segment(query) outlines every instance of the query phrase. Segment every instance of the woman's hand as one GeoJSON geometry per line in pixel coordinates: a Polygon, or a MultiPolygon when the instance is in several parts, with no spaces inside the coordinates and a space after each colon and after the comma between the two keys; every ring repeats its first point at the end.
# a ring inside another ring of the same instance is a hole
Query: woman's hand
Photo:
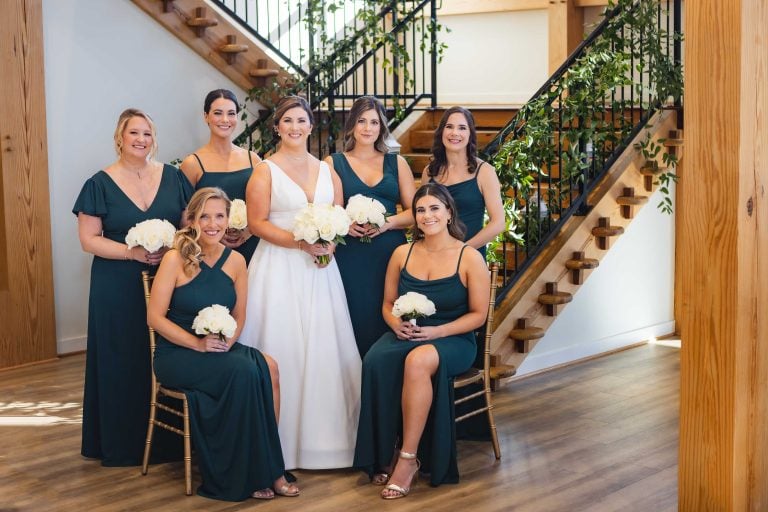
{"type": "Polygon", "coordinates": [[[438,338],[443,337],[441,334],[441,330],[440,326],[414,326],[413,334],[410,339],[417,342],[421,342],[434,340],[438,338]]]}
{"type": "Polygon", "coordinates": [[[414,325],[409,321],[402,321],[398,327],[393,331],[398,339],[412,341],[418,327],[414,325]]]}
{"type": "Polygon", "coordinates": [[[245,229],[240,229],[228,228],[225,233],[225,235],[222,239],[222,244],[228,247],[233,249],[239,247],[250,237],[250,233],[245,229]]]}
{"type": "Polygon", "coordinates": [[[313,257],[316,265],[320,268],[323,268],[329,265],[335,251],[336,243],[330,242],[325,244],[318,242],[313,244],[301,243],[301,249],[313,257]],[[328,263],[320,263],[318,259],[319,256],[328,256],[328,263]]]}
{"type": "Polygon", "coordinates": [[[369,238],[374,238],[379,235],[389,230],[392,226],[392,224],[385,220],[385,223],[381,227],[377,227],[373,225],[369,225],[368,224],[369,228],[366,234],[369,238]]]}
{"type": "Polygon", "coordinates": [[[202,338],[201,337],[200,352],[226,352],[230,349],[229,345],[225,339],[220,338],[218,334],[209,334],[202,338]]]}
{"type": "Polygon", "coordinates": [[[168,249],[166,246],[154,252],[150,252],[140,246],[136,246],[127,250],[128,259],[155,266],[159,264],[168,249]]]}
{"type": "Polygon", "coordinates": [[[348,235],[357,238],[367,235],[370,230],[370,224],[359,224],[354,222],[350,225],[348,235]]]}

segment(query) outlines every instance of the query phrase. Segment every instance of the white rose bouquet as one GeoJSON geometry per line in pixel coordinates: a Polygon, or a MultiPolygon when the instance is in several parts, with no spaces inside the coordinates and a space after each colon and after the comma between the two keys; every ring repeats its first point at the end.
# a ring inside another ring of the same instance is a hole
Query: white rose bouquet
{"type": "Polygon", "coordinates": [[[244,230],[247,226],[247,210],[245,201],[241,199],[234,199],[231,203],[228,225],[228,228],[238,230],[244,230]]]}
{"type": "MultiPolygon", "coordinates": [[[[352,221],[361,225],[368,224],[377,228],[381,228],[386,223],[386,209],[380,201],[360,194],[356,194],[349,199],[346,209],[346,211],[352,221]]],[[[360,238],[360,241],[364,243],[371,243],[371,238],[367,235],[360,238]]]]}
{"type": "MultiPolygon", "coordinates": [[[[325,246],[332,242],[345,244],[344,237],[348,232],[351,221],[345,209],[337,205],[327,204],[314,204],[310,203],[297,214],[294,221],[292,232],[296,241],[302,240],[310,244],[319,242],[325,246]]],[[[317,257],[319,263],[326,264],[330,261],[330,255],[322,255],[317,257]]]]}
{"type": "Polygon", "coordinates": [[[176,228],[169,221],[161,219],[148,219],[137,224],[128,231],[125,241],[129,249],[138,246],[142,247],[151,253],[157,251],[163,247],[172,247],[176,228]]]}
{"type": "Polygon", "coordinates": [[[416,319],[433,315],[436,311],[435,304],[424,295],[416,292],[409,292],[399,297],[394,303],[392,314],[398,318],[402,318],[416,326],[416,319]]]}
{"type": "Polygon", "coordinates": [[[224,306],[218,304],[214,304],[199,311],[192,324],[192,329],[199,335],[218,334],[219,338],[223,340],[224,338],[233,336],[237,327],[236,321],[229,313],[229,309],[224,306]]]}

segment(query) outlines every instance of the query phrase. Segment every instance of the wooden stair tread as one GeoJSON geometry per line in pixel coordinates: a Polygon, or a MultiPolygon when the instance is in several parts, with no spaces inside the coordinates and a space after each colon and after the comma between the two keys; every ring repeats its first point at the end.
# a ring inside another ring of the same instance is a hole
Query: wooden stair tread
{"type": "Polygon", "coordinates": [[[683,146],[684,141],[682,140],[684,139],[666,139],[663,144],[664,146],[669,147],[678,147],[683,146]]]}
{"type": "Polygon", "coordinates": [[[571,302],[573,298],[573,295],[567,292],[556,292],[552,293],[544,293],[539,295],[538,299],[539,303],[547,305],[556,305],[565,304],[571,302]]]}
{"type": "Polygon", "coordinates": [[[565,265],[567,269],[572,270],[593,269],[599,267],[599,260],[592,258],[586,258],[582,259],[571,259],[566,261],[565,265]]]}
{"type": "Polygon", "coordinates": [[[610,237],[620,235],[624,233],[624,228],[620,226],[599,226],[592,229],[592,235],[599,237],[610,237]]]}
{"type": "Polygon", "coordinates": [[[619,205],[626,206],[633,206],[645,204],[648,200],[648,196],[619,196],[616,200],[619,205]]]}
{"type": "Polygon", "coordinates": [[[490,373],[491,379],[498,379],[510,377],[514,376],[516,373],[516,366],[503,364],[499,365],[490,367],[490,373]]]}
{"type": "Polygon", "coordinates": [[[279,70],[275,69],[254,68],[249,71],[249,76],[256,78],[267,78],[274,77],[279,75],[279,70]]]}
{"type": "Polygon", "coordinates": [[[669,168],[657,167],[649,167],[643,166],[640,170],[640,174],[644,176],[655,176],[662,173],[667,171],[669,168]]]}
{"type": "Polygon", "coordinates": [[[511,330],[508,335],[510,339],[517,340],[531,340],[538,339],[544,336],[546,331],[542,328],[538,327],[529,327],[525,328],[519,328],[511,330]]]}
{"type": "Polygon", "coordinates": [[[200,17],[202,18],[192,18],[187,20],[186,24],[191,27],[204,28],[216,26],[218,25],[218,20],[211,18],[200,17]]]}
{"type": "Polygon", "coordinates": [[[218,50],[223,53],[228,53],[232,54],[245,52],[248,51],[248,46],[244,44],[230,43],[222,45],[218,50]]]}

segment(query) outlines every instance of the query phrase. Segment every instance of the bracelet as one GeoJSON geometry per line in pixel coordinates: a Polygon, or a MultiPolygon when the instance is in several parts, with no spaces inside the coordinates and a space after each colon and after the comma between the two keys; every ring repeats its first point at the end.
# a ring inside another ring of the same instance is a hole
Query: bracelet
{"type": "Polygon", "coordinates": [[[124,259],[126,260],[130,260],[131,248],[126,245],[126,249],[124,253],[124,259]]]}
{"type": "Polygon", "coordinates": [[[298,240],[298,249],[301,251],[303,251],[302,244],[303,246],[303,240],[299,239],[301,240],[298,240]]]}

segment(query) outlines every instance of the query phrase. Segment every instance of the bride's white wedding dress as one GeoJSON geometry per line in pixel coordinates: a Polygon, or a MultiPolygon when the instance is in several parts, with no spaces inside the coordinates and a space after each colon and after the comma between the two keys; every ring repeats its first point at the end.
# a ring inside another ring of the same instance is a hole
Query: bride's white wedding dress
{"type": "MultiPolygon", "coordinates": [[[[348,467],[352,465],[359,409],[361,362],[355,341],[343,286],[335,259],[325,268],[318,268],[310,255],[295,248],[283,248],[261,239],[248,267],[248,296],[246,321],[239,342],[254,347],[275,358],[279,366],[281,403],[279,430],[286,469],[318,469],[348,467]]],[[[271,174],[271,204],[269,220],[277,226],[290,231],[296,215],[308,202],[305,192],[273,162],[266,160],[271,174]]],[[[332,203],[334,194],[329,167],[322,161],[314,193],[314,204],[332,203]]]]}

